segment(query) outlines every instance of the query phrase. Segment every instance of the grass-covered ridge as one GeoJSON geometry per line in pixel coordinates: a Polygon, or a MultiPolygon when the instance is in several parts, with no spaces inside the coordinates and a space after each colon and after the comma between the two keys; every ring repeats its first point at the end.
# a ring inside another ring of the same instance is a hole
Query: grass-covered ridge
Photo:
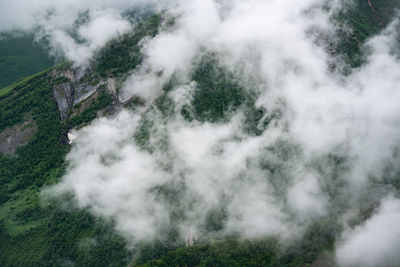
{"type": "Polygon", "coordinates": [[[4,34],[0,33],[0,89],[15,81],[33,74],[50,67],[56,63],[54,59],[50,58],[46,51],[41,44],[35,42],[33,34],[18,33],[16,34],[4,34]]]}

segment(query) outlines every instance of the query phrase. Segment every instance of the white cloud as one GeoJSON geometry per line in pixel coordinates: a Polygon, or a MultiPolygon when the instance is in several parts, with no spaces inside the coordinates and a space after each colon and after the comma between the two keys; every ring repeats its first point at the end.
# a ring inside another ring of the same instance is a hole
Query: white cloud
{"type": "MultiPolygon", "coordinates": [[[[393,44],[395,23],[384,33],[368,41],[371,50],[367,64],[347,76],[329,71],[330,56],[323,47],[316,44],[311,32],[317,30],[334,33],[334,25],[329,24],[329,15],[319,7],[325,1],[313,0],[304,1],[278,0],[225,1],[193,0],[169,11],[177,16],[177,24],[171,29],[145,42],[145,61],[124,86],[121,99],[137,95],[146,99],[149,105],[163,92],[161,88],[175,74],[183,84],[169,93],[175,105],[175,114],[166,118],[155,108],[150,108],[139,114],[123,112],[114,119],[100,120],[82,130],[69,156],[70,168],[57,190],[74,192],[79,205],[91,208],[96,214],[114,217],[118,228],[135,241],[154,237],[171,222],[183,231],[204,231],[204,225],[211,211],[222,210],[226,217],[223,221],[223,233],[241,233],[245,238],[276,234],[287,238],[294,231],[299,231],[309,222],[322,216],[341,216],[354,211],[365,194],[364,189],[375,190],[369,183],[372,176],[379,185],[383,168],[399,143],[400,125],[399,60],[389,51],[393,44]],[[183,120],[179,108],[191,101],[196,84],[189,81],[193,63],[205,52],[215,52],[222,65],[233,72],[242,83],[257,93],[257,105],[270,112],[277,108],[282,109],[282,116],[271,123],[259,137],[243,133],[243,111],[238,111],[227,124],[183,120]],[[134,141],[133,135],[137,129],[140,118],[148,120],[151,152],[143,151],[134,141]],[[340,202],[341,214],[336,213],[340,202]],[[339,163],[346,160],[344,167],[339,163]]],[[[353,251],[365,251],[360,240],[380,231],[383,219],[387,217],[390,225],[398,220],[387,211],[385,200],[379,213],[364,225],[360,233],[350,233],[350,238],[342,247],[352,246],[353,251]]],[[[369,254],[379,263],[385,254],[379,247],[376,253],[369,254]]],[[[88,32],[83,32],[94,44],[104,42],[88,32]]],[[[382,244],[386,247],[397,242],[385,237],[382,244]]],[[[376,195],[378,199],[386,196],[377,191],[376,195]]],[[[345,255],[341,249],[337,255],[345,255]]]]}
{"type": "Polygon", "coordinates": [[[321,193],[321,189],[316,176],[312,174],[305,174],[299,176],[303,178],[301,180],[296,182],[289,188],[288,193],[288,200],[290,207],[292,207],[299,218],[303,220],[307,220],[313,218],[312,214],[321,216],[326,214],[327,204],[327,200],[325,196],[321,193]]]}
{"type": "Polygon", "coordinates": [[[160,1],[152,0],[148,1],[142,0],[72,0],[65,1],[61,0],[20,0],[10,1],[2,0],[0,3],[0,32],[20,30],[25,31],[34,31],[40,38],[44,36],[48,38],[54,54],[60,51],[70,60],[80,65],[87,63],[88,59],[92,57],[94,52],[105,44],[110,39],[129,30],[131,25],[130,21],[122,16],[126,11],[135,11],[138,15],[147,9],[153,12],[158,12],[169,5],[172,1],[164,0],[160,1]],[[78,42],[71,36],[71,32],[75,27],[80,38],[86,41],[84,43],[78,42]],[[86,11],[88,15],[88,20],[82,25],[75,24],[86,11]]]}
{"type": "Polygon", "coordinates": [[[392,197],[383,199],[378,212],[371,217],[365,224],[345,232],[337,249],[336,254],[340,266],[398,266],[400,259],[400,241],[398,237],[400,234],[400,200],[392,197]]]}

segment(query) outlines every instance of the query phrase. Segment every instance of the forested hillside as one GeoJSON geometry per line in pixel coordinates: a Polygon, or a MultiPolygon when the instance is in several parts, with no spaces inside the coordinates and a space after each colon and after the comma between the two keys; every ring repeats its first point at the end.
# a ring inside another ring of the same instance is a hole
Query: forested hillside
{"type": "Polygon", "coordinates": [[[48,55],[45,48],[39,43],[35,41],[33,36],[25,33],[17,33],[13,34],[7,33],[9,34],[0,34],[0,87],[2,88],[21,78],[27,77],[54,65],[55,60],[48,55]]]}
{"type": "MultiPolygon", "coordinates": [[[[148,241],[133,242],[117,231],[115,219],[90,212],[91,207],[77,208],[73,194],[49,196],[46,190],[58,183],[69,170],[66,158],[74,145],[68,134],[89,125],[97,118],[114,118],[122,109],[139,115],[138,128],[131,137],[133,143],[150,155],[166,152],[171,145],[162,127],[180,116],[187,122],[219,126],[230,121],[241,111],[243,115],[243,135],[257,138],[284,116],[281,108],[275,106],[268,110],[257,105],[257,92],[239,81],[233,70],[225,68],[213,51],[207,51],[195,60],[188,82],[178,81],[173,77],[166,82],[161,92],[151,99],[135,96],[127,101],[121,101],[119,93],[130,75],[140,70],[142,63],[148,59],[143,54],[143,40],[152,38],[161,32],[167,32],[174,28],[175,19],[163,13],[146,18],[133,27],[130,31],[112,40],[95,54],[88,67],[83,69],[68,62],[50,67],[53,63],[40,48],[23,48],[24,43],[30,42],[30,37],[15,39],[0,39],[0,74],[6,77],[0,81],[0,132],[0,266],[264,266],[335,266],[334,252],[336,239],[344,229],[337,219],[342,212],[317,219],[306,228],[302,236],[296,236],[290,244],[280,241],[278,235],[243,240],[238,234],[222,232],[226,225],[226,211],[223,205],[208,213],[205,221],[199,228],[202,234],[191,246],[186,246],[179,233],[179,220],[187,215],[179,202],[179,197],[184,196],[186,185],[176,181],[152,187],[156,199],[168,204],[171,223],[164,236],[148,241]],[[173,90],[194,85],[191,95],[181,107],[173,101],[173,90]],[[8,43],[14,41],[20,44],[20,48],[8,43]],[[28,67],[20,69],[21,64],[28,67]]],[[[400,8],[400,2],[396,0],[357,1],[331,17],[337,27],[336,40],[325,44],[333,57],[343,59],[348,74],[365,64],[368,50],[364,45],[369,39],[382,31],[398,14],[396,8],[400,8]]],[[[295,160],[300,150],[297,145],[282,139],[265,149],[275,157],[259,164],[272,177],[274,192],[284,191],[285,164],[295,160]]],[[[323,163],[315,163],[315,169],[324,174],[323,164],[335,166],[328,173],[339,187],[341,174],[348,168],[346,156],[328,155],[323,163]]],[[[375,205],[365,205],[358,217],[353,219],[354,226],[360,224],[372,215],[375,205]]],[[[103,161],[110,165],[117,156],[107,155],[103,161]]],[[[398,189],[398,182],[386,181],[388,187],[398,189]]],[[[330,197],[334,198],[335,188],[326,185],[330,197]]],[[[166,172],[174,168],[163,161],[166,172]]]]}
{"type": "MultiPolygon", "coordinates": [[[[2,266],[52,266],[73,263],[79,265],[99,266],[106,265],[125,265],[129,262],[131,253],[127,250],[125,240],[112,231],[112,223],[97,219],[85,211],[80,211],[60,205],[57,200],[44,200],[40,192],[46,186],[56,182],[63,175],[65,167],[64,159],[69,149],[67,134],[69,129],[88,123],[96,117],[97,112],[109,106],[113,101],[112,93],[103,88],[99,88],[87,99],[75,104],[68,112],[68,117],[62,121],[53,90],[66,83],[71,85],[75,82],[65,77],[65,73],[74,71],[70,65],[62,64],[17,82],[1,90],[0,121],[1,141],[4,145],[8,138],[15,138],[11,129],[16,128],[20,131],[24,128],[32,127],[28,145],[18,146],[12,153],[0,154],[1,200],[1,225],[0,258],[2,266]]],[[[135,56],[139,57],[137,43],[146,35],[157,31],[160,17],[155,15],[139,26],[133,32],[114,41],[99,54],[99,58],[94,64],[93,69],[74,86],[80,87],[78,83],[88,86],[87,80],[94,84],[100,79],[105,79],[111,74],[123,74],[136,66],[139,62],[132,61],[122,54],[133,50],[135,56]]]]}

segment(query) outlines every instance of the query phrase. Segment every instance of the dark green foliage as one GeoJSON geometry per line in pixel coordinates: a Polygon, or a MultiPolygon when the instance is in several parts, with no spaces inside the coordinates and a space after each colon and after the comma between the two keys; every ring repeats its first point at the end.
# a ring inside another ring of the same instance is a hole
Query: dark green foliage
{"type": "Polygon", "coordinates": [[[223,207],[221,208],[215,208],[211,210],[210,211],[207,215],[206,217],[205,228],[206,232],[217,232],[223,230],[225,223],[228,218],[228,214],[223,207]]]}
{"type": "Polygon", "coordinates": [[[4,156],[0,156],[0,160],[6,164],[0,164],[0,183],[4,185],[13,181],[13,185],[8,188],[10,193],[33,184],[40,186],[46,181],[46,177],[51,170],[62,165],[67,148],[62,145],[62,135],[63,129],[61,126],[58,111],[52,96],[52,87],[50,81],[50,76],[45,73],[32,79],[26,84],[14,89],[15,93],[9,97],[0,101],[0,131],[23,121],[26,116],[31,116],[38,126],[38,130],[34,138],[29,144],[18,149],[18,157],[11,159],[4,156]]]}
{"type": "Polygon", "coordinates": [[[180,113],[184,119],[190,122],[191,121],[194,119],[194,116],[191,110],[191,107],[188,105],[184,105],[181,110],[180,113]]]}
{"type": "Polygon", "coordinates": [[[279,262],[279,256],[277,252],[277,245],[274,240],[260,241],[248,241],[226,240],[224,241],[220,241],[213,244],[197,245],[190,247],[177,250],[169,253],[165,256],[158,260],[153,261],[142,266],[221,266],[276,266],[279,262]]]}
{"type": "Polygon", "coordinates": [[[162,114],[164,117],[171,116],[173,115],[174,109],[174,103],[172,99],[166,94],[165,93],[163,94],[155,100],[155,103],[154,103],[157,108],[162,114]]]}
{"type": "MultiPolygon", "coordinates": [[[[10,94],[0,99],[0,131],[20,123],[30,118],[37,124],[38,129],[32,141],[28,144],[17,149],[16,155],[12,156],[0,155],[0,200],[2,205],[0,209],[0,266],[57,266],[69,263],[79,266],[125,266],[130,258],[125,248],[125,241],[110,230],[112,226],[96,220],[85,211],[73,212],[61,211],[59,207],[54,206],[49,203],[47,207],[42,207],[38,193],[41,186],[57,181],[65,171],[64,159],[69,148],[64,142],[66,130],[60,120],[60,116],[52,94],[53,85],[62,81],[53,78],[48,71],[17,85],[10,94]]],[[[70,123],[87,122],[93,118],[97,110],[110,104],[111,96],[103,91],[92,106],[70,123]]]]}
{"type": "Polygon", "coordinates": [[[40,208],[35,208],[38,215],[28,213],[21,220],[29,220],[33,217],[41,217],[46,216],[45,223],[25,233],[14,236],[8,234],[4,227],[0,228],[0,253],[2,254],[3,266],[58,266],[69,262],[78,266],[126,266],[131,256],[126,253],[124,240],[120,237],[111,232],[112,226],[96,220],[85,211],[75,212],[67,212],[56,209],[48,208],[44,209],[40,208]]]}
{"type": "Polygon", "coordinates": [[[151,261],[159,259],[163,257],[168,254],[168,252],[175,250],[177,248],[173,242],[173,241],[169,240],[165,241],[165,240],[161,241],[155,241],[148,243],[141,244],[138,252],[135,256],[133,261],[135,266],[136,265],[140,265],[145,264],[151,261]]]}
{"type": "MultiPolygon", "coordinates": [[[[66,172],[64,159],[69,149],[65,138],[68,128],[84,125],[93,120],[99,111],[112,104],[112,96],[104,91],[81,113],[62,123],[52,95],[52,86],[56,83],[67,82],[63,78],[54,80],[49,73],[43,73],[30,78],[24,79],[0,93],[0,131],[30,119],[34,120],[39,129],[29,144],[18,149],[16,155],[10,156],[0,155],[0,252],[0,266],[58,266],[62,265],[91,266],[126,266],[132,258],[123,239],[111,231],[112,224],[97,220],[86,211],[68,211],[50,203],[43,203],[38,194],[42,186],[56,182],[66,172]]],[[[275,240],[251,241],[226,240],[215,242],[207,240],[193,247],[178,248],[183,245],[175,228],[165,230],[162,241],[142,244],[139,252],[133,260],[134,264],[148,266],[310,266],[326,251],[332,251],[335,246],[335,238],[343,231],[334,218],[314,222],[307,228],[303,238],[288,248],[282,248],[275,240]]],[[[221,67],[215,55],[209,54],[201,59],[192,76],[197,83],[193,98],[192,106],[186,104],[179,112],[188,121],[196,120],[216,123],[228,121],[235,112],[244,112],[243,130],[249,135],[260,135],[270,123],[282,116],[281,112],[255,107],[255,97],[249,88],[243,88],[232,73],[221,67]]],[[[394,7],[400,6],[400,2],[396,0],[373,0],[376,14],[366,2],[359,0],[335,18],[344,26],[338,33],[341,39],[336,48],[338,53],[344,56],[351,67],[358,67],[364,62],[362,44],[388,24],[395,13],[394,7]],[[350,27],[354,32],[346,33],[345,27],[350,27]]],[[[156,35],[162,23],[162,15],[155,15],[138,24],[132,33],[126,34],[112,41],[100,51],[93,63],[93,73],[87,77],[93,81],[112,76],[123,77],[142,63],[141,44],[143,37],[156,35]]],[[[276,193],[283,194],[287,187],[287,166],[300,152],[284,139],[266,149],[266,159],[258,164],[274,179],[271,184],[276,193]],[[275,157],[277,161],[270,161],[267,156],[275,157]]],[[[347,185],[337,177],[344,177],[349,168],[347,159],[334,155],[327,155],[326,160],[321,162],[334,167],[330,170],[318,165],[312,167],[334,183],[321,185],[332,199],[337,193],[337,188],[347,185]]],[[[3,51],[7,58],[0,54],[0,73],[23,73],[20,68],[23,56],[33,62],[41,52],[27,47],[28,39],[21,39],[21,48],[15,47],[21,58],[11,56],[10,45],[3,51]],[[36,51],[32,54],[24,54],[31,49],[36,51]],[[7,66],[6,72],[1,70],[2,66],[7,66]]],[[[153,188],[155,194],[160,200],[176,204],[170,212],[172,221],[183,216],[185,211],[179,205],[179,197],[184,194],[184,187],[177,183],[153,188]]],[[[152,107],[153,111],[160,112],[165,120],[174,116],[174,102],[167,94],[174,89],[175,80],[171,79],[152,107]]],[[[151,152],[150,140],[154,129],[154,122],[145,113],[133,138],[140,147],[151,152]]],[[[223,228],[228,215],[222,206],[210,211],[202,226],[207,233],[220,232],[223,228]]],[[[395,182],[399,172],[386,171],[385,176],[388,184],[392,184],[398,189],[400,184],[395,182]]],[[[132,108],[144,105],[142,99],[134,99],[127,105],[132,108]]],[[[372,214],[373,209],[367,209],[362,219],[353,223],[358,225],[372,214]]],[[[39,60],[38,65],[30,64],[33,69],[44,63],[39,60]]],[[[0,48],[6,43],[0,40],[0,48]]]]}
{"type": "Polygon", "coordinates": [[[247,88],[246,89],[241,86],[232,73],[220,66],[218,61],[213,54],[208,54],[202,58],[199,64],[195,69],[192,79],[197,82],[197,86],[193,98],[192,104],[193,108],[188,105],[183,106],[180,112],[184,119],[191,122],[194,118],[200,121],[219,122],[229,121],[234,113],[240,109],[243,111],[244,119],[244,130],[247,134],[254,135],[260,135],[266,128],[273,119],[279,118],[280,114],[278,111],[271,112],[261,108],[257,108],[255,104],[257,96],[247,88]]]}
{"type": "Polygon", "coordinates": [[[139,107],[143,107],[145,105],[145,101],[142,99],[138,97],[135,96],[126,103],[124,103],[124,106],[129,109],[134,110],[138,108],[139,107]]]}
{"type": "Polygon", "coordinates": [[[94,63],[94,71],[102,77],[126,75],[129,72],[138,66],[143,60],[141,52],[141,40],[147,36],[153,37],[157,34],[162,21],[162,17],[159,13],[158,15],[154,15],[148,18],[136,25],[133,31],[111,41],[100,51],[94,63]]]}
{"type": "MultiPolygon", "coordinates": [[[[193,74],[193,80],[197,82],[197,87],[194,96],[192,104],[194,108],[194,114],[196,119],[200,121],[207,121],[214,122],[229,119],[228,113],[237,110],[246,100],[247,95],[244,89],[235,80],[234,76],[219,66],[218,60],[211,54],[203,57],[193,74]]],[[[185,110],[182,114],[186,117],[185,110]]]]}
{"type": "Polygon", "coordinates": [[[136,131],[134,135],[135,142],[139,145],[138,146],[150,152],[152,151],[152,149],[149,144],[151,131],[154,126],[154,122],[144,117],[145,118],[142,118],[136,131]]]}
{"type": "Polygon", "coordinates": [[[308,226],[303,237],[293,245],[287,249],[285,253],[281,256],[281,264],[288,266],[304,266],[305,262],[309,264],[314,262],[321,256],[323,252],[328,251],[334,250],[335,243],[335,239],[340,235],[343,230],[342,225],[337,222],[333,219],[322,219],[324,220],[317,221],[308,226]]]}
{"type": "Polygon", "coordinates": [[[353,2],[344,3],[346,6],[338,15],[335,19],[344,26],[337,33],[341,39],[337,46],[337,51],[344,56],[351,67],[359,67],[365,61],[362,49],[363,43],[369,38],[378,33],[392,21],[396,12],[396,8],[400,8],[400,1],[394,0],[371,0],[373,8],[369,6],[368,1],[364,0],[357,0],[353,2]],[[345,27],[349,28],[353,31],[349,34],[345,27]]]}
{"type": "Polygon", "coordinates": [[[97,112],[107,107],[112,104],[113,100],[112,95],[109,93],[105,91],[101,91],[98,96],[91,105],[87,108],[80,114],[69,119],[67,122],[68,127],[71,128],[82,125],[82,124],[86,124],[94,120],[97,116],[97,112]]]}
{"type": "Polygon", "coordinates": [[[54,60],[50,58],[44,48],[37,43],[34,42],[34,36],[30,34],[25,34],[21,33],[17,34],[8,34],[0,33],[0,89],[23,77],[28,76],[54,65],[54,60]]]}
{"type": "MultiPolygon", "coordinates": [[[[151,261],[141,266],[309,266],[315,262],[322,256],[324,252],[334,249],[335,244],[335,240],[342,230],[342,226],[332,219],[325,219],[309,225],[302,239],[285,248],[276,240],[272,238],[263,240],[254,240],[240,241],[236,239],[229,239],[213,243],[196,245],[190,247],[178,249],[170,252],[166,255],[157,260],[151,261]]],[[[325,263],[332,264],[332,259],[325,258],[325,263]]],[[[141,257],[135,263],[139,265],[143,262],[141,257]]],[[[149,247],[148,250],[154,249],[149,247]]]]}

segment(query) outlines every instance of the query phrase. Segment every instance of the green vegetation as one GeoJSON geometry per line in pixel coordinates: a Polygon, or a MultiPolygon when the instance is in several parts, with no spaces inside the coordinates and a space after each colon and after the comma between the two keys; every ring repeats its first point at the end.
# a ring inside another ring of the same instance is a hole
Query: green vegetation
{"type": "Polygon", "coordinates": [[[94,100],[81,114],[71,117],[67,122],[68,128],[75,128],[75,127],[84,125],[92,121],[97,117],[97,113],[101,110],[111,105],[113,101],[112,95],[104,90],[100,90],[98,95],[94,100]]]}
{"type": "Polygon", "coordinates": [[[54,60],[50,58],[47,52],[42,46],[34,41],[34,36],[31,34],[18,33],[13,35],[9,34],[0,33],[0,89],[23,77],[26,77],[54,65],[54,60]]]}
{"type": "Polygon", "coordinates": [[[276,242],[272,241],[258,241],[253,242],[245,241],[241,242],[236,240],[226,240],[224,241],[220,241],[213,244],[197,245],[191,247],[179,249],[175,251],[170,252],[165,256],[158,260],[152,261],[141,266],[224,266],[276,266],[279,262],[278,256],[276,250],[276,242]]]}
{"type": "Polygon", "coordinates": [[[94,63],[94,69],[97,74],[102,77],[126,75],[142,62],[141,45],[141,41],[144,37],[149,36],[153,37],[157,34],[162,21],[162,15],[158,14],[159,15],[154,15],[141,22],[136,25],[133,31],[111,41],[100,51],[94,63]]]}
{"type": "MultiPolygon", "coordinates": [[[[191,121],[194,119],[201,121],[218,122],[229,121],[239,108],[244,114],[245,119],[244,124],[244,131],[249,134],[256,135],[260,135],[272,120],[280,116],[279,111],[267,111],[262,108],[257,108],[255,104],[256,98],[256,94],[248,88],[245,88],[235,79],[234,74],[225,69],[220,65],[216,56],[212,54],[203,56],[193,73],[192,78],[196,83],[196,89],[193,96],[192,106],[186,105],[181,109],[181,114],[186,120],[191,121]]],[[[168,83],[167,88],[172,87],[168,83]]]]}
{"type": "Polygon", "coordinates": [[[24,232],[10,234],[8,229],[0,222],[0,262],[1,266],[61,266],[74,264],[78,266],[126,266],[131,256],[125,251],[125,243],[123,239],[112,232],[112,226],[103,222],[97,220],[90,215],[86,211],[74,212],[67,212],[55,207],[43,208],[36,207],[34,208],[27,208],[22,212],[15,215],[13,219],[24,224],[28,221],[36,220],[40,222],[24,232]]]}
{"type": "MultiPolygon", "coordinates": [[[[309,266],[318,260],[325,266],[329,266],[333,265],[333,261],[329,254],[325,255],[324,252],[334,249],[336,235],[341,232],[341,227],[333,220],[323,220],[315,223],[308,228],[303,238],[286,247],[281,244],[274,238],[250,241],[234,239],[229,239],[205,243],[192,246],[171,251],[159,259],[150,261],[145,264],[140,256],[135,262],[136,265],[144,266],[228,266],[309,266]]],[[[157,251],[158,247],[152,248],[157,251]]]]}
{"type": "Polygon", "coordinates": [[[38,76],[42,74],[47,72],[48,71],[47,69],[45,70],[40,72],[32,75],[28,77],[22,78],[4,88],[0,90],[0,99],[3,97],[7,96],[13,89],[17,88],[21,88],[25,86],[29,81],[38,76]]]}
{"type": "Polygon", "coordinates": [[[222,120],[229,120],[230,117],[228,113],[237,110],[246,100],[247,94],[244,89],[235,80],[233,75],[220,67],[215,55],[211,54],[203,57],[193,74],[193,80],[197,82],[197,87],[194,96],[192,104],[194,108],[194,114],[195,118],[201,121],[209,121],[214,122],[222,120]]]}
{"type": "Polygon", "coordinates": [[[358,67],[362,65],[365,60],[363,55],[362,46],[367,39],[378,33],[393,20],[394,16],[396,13],[396,8],[400,8],[400,2],[396,0],[375,0],[371,1],[374,9],[368,5],[368,1],[356,0],[357,1],[346,3],[346,8],[341,11],[335,19],[339,22],[342,27],[337,33],[341,39],[336,48],[339,54],[344,55],[346,60],[351,67],[358,67]],[[352,30],[348,32],[347,28],[352,30]]]}
{"type": "MultiPolygon", "coordinates": [[[[88,266],[124,266],[129,263],[146,266],[308,266],[320,259],[321,255],[334,248],[336,235],[342,230],[334,218],[318,221],[308,228],[303,238],[290,247],[284,247],[274,239],[250,241],[240,241],[233,239],[215,241],[203,240],[192,247],[185,248],[173,238],[177,236],[172,230],[171,239],[141,246],[140,252],[133,258],[133,251],[128,251],[124,240],[113,231],[113,223],[97,219],[85,210],[76,211],[69,203],[70,198],[66,195],[62,203],[44,198],[40,193],[44,186],[56,183],[66,170],[65,156],[69,150],[66,137],[68,129],[88,124],[103,110],[112,104],[114,98],[103,89],[99,90],[84,109],[76,105],[67,120],[62,122],[52,94],[53,86],[66,81],[61,78],[55,79],[48,70],[22,79],[4,88],[6,84],[51,66],[54,61],[42,56],[44,52],[32,44],[32,36],[18,37],[9,37],[0,40],[0,71],[7,79],[0,81],[0,119],[0,132],[32,118],[38,128],[31,142],[17,149],[16,154],[11,156],[0,155],[0,266],[60,266],[65,265],[88,266]]],[[[237,112],[244,112],[244,131],[253,135],[260,135],[270,122],[281,116],[279,109],[274,111],[257,108],[255,104],[256,97],[250,88],[245,88],[235,79],[234,75],[220,65],[215,55],[209,54],[201,59],[191,76],[197,83],[191,105],[184,106],[179,113],[187,120],[217,123],[228,121],[237,112]]],[[[396,0],[373,1],[376,13],[368,6],[367,1],[358,1],[346,11],[341,12],[336,19],[344,26],[339,33],[341,40],[337,47],[337,52],[345,56],[352,67],[359,67],[363,62],[362,44],[388,24],[400,2],[396,0]],[[354,32],[346,33],[344,27],[350,27],[354,32]]],[[[123,77],[142,63],[141,40],[146,36],[155,36],[162,24],[162,15],[155,15],[138,24],[132,32],[111,41],[97,56],[93,63],[93,78],[123,77]]],[[[164,119],[174,115],[175,104],[168,94],[175,87],[173,78],[165,87],[163,92],[154,103],[153,111],[160,112],[164,119]]],[[[154,122],[147,118],[145,113],[134,137],[139,146],[151,152],[150,137],[155,127],[154,122]]],[[[285,174],[284,167],[268,162],[260,162],[264,170],[272,172],[276,182],[273,186],[277,192],[283,188],[285,174]]],[[[297,150],[283,141],[267,149],[284,162],[289,162],[297,150]]],[[[226,214],[217,210],[207,218],[205,229],[217,232],[222,229],[226,214]]],[[[160,197],[173,202],[182,189],[174,184],[154,189],[160,197]]],[[[335,178],[343,175],[339,172],[347,170],[346,160],[328,155],[328,164],[339,166],[330,173],[320,173],[335,178]]],[[[343,182],[336,179],[337,184],[325,186],[331,197],[336,194],[335,189],[343,182]]],[[[128,105],[131,109],[145,104],[142,99],[133,99],[128,105]]],[[[394,181],[399,177],[397,172],[388,178],[394,181]]],[[[177,206],[175,217],[182,215],[177,206]]],[[[331,263],[328,257],[321,260],[327,264],[331,263]]],[[[373,212],[369,208],[364,215],[368,216],[373,212]]]]}
{"type": "MultiPolygon", "coordinates": [[[[49,72],[43,72],[18,82],[12,86],[12,94],[5,95],[0,101],[0,131],[24,121],[26,116],[31,117],[36,122],[38,129],[32,141],[25,146],[18,148],[15,156],[0,155],[0,266],[51,266],[72,263],[79,265],[101,266],[106,265],[120,266],[126,265],[130,257],[125,248],[125,241],[111,231],[112,226],[100,220],[96,220],[85,211],[65,210],[54,204],[45,202],[39,193],[42,186],[56,182],[64,172],[65,168],[64,159],[69,148],[65,143],[66,128],[60,120],[60,116],[55,102],[52,95],[52,87],[61,80],[54,80],[49,72]]],[[[72,124],[86,122],[93,117],[95,111],[109,104],[110,96],[104,93],[99,95],[98,100],[78,117],[71,121],[72,124]]]]}
{"type": "MultiPolygon", "coordinates": [[[[29,117],[37,124],[38,129],[30,143],[18,148],[14,156],[0,155],[0,266],[56,266],[73,264],[79,266],[126,266],[133,256],[127,251],[125,241],[113,231],[112,223],[96,219],[86,211],[77,211],[72,208],[65,209],[65,200],[62,207],[53,201],[45,200],[40,193],[42,187],[54,183],[65,173],[65,157],[69,149],[67,143],[66,134],[68,129],[84,125],[93,120],[99,112],[112,104],[114,98],[103,87],[85,103],[81,103],[74,108],[67,121],[62,122],[53,95],[53,86],[68,81],[64,78],[54,78],[48,70],[20,80],[0,90],[0,131],[21,123],[29,117]]],[[[94,64],[94,71],[90,73],[89,78],[116,76],[125,74],[141,63],[140,48],[140,40],[147,35],[155,35],[161,22],[161,15],[151,17],[138,25],[132,33],[111,41],[107,47],[102,50],[94,64]]],[[[57,68],[63,69],[68,66],[62,65],[57,68]]],[[[12,54],[9,50],[4,52],[12,54]]]]}

